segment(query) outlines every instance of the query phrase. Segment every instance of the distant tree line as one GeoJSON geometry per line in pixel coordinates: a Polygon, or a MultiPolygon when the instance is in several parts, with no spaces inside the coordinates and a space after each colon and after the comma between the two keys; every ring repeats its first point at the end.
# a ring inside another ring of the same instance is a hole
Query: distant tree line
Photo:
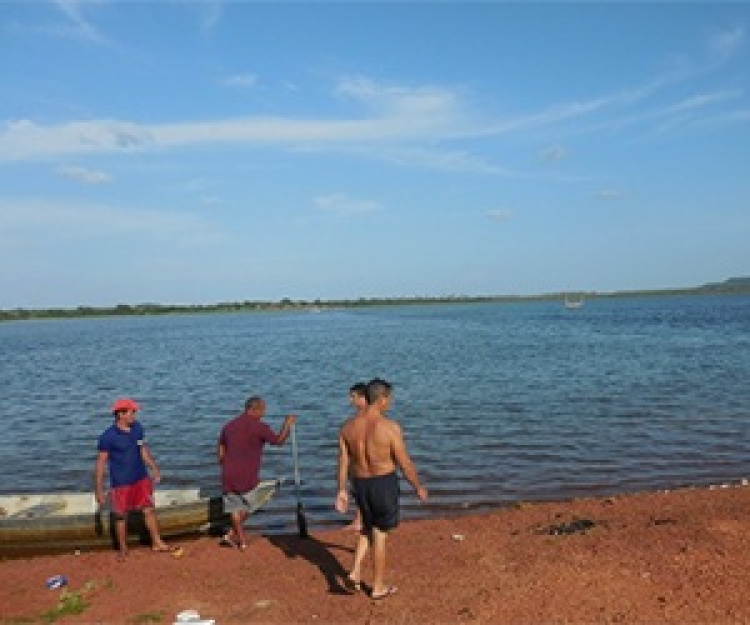
{"type": "Polygon", "coordinates": [[[519,302],[563,300],[567,294],[590,299],[654,296],[740,294],[750,294],[750,277],[729,279],[719,283],[711,283],[692,288],[630,291],[620,291],[605,293],[590,291],[561,292],[527,296],[500,295],[496,296],[465,296],[457,295],[433,297],[366,298],[331,300],[294,300],[286,297],[277,302],[263,301],[222,302],[213,304],[191,305],[169,305],[153,303],[129,304],[118,304],[112,307],[79,306],[74,308],[16,309],[0,310],[0,321],[13,321],[39,319],[178,314],[229,313],[260,311],[287,311],[300,310],[317,311],[327,309],[396,305],[463,303],[512,303],[519,302]]]}

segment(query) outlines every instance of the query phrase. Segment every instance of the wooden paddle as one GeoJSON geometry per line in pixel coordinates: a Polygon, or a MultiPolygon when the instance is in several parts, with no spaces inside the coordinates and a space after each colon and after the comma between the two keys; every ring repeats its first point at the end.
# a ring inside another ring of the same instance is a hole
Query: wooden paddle
{"type": "Polygon", "coordinates": [[[297,443],[296,436],[296,425],[292,425],[291,434],[292,446],[294,469],[295,487],[297,503],[296,508],[296,516],[299,538],[308,538],[307,520],[305,516],[304,508],[300,494],[300,478],[297,443]]]}

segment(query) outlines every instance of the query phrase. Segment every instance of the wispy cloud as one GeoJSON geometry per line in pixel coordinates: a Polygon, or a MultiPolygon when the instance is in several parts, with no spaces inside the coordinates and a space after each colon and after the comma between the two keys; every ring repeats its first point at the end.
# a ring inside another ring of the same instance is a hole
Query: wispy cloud
{"type": "Polygon", "coordinates": [[[335,213],[341,215],[357,215],[375,212],[382,210],[382,206],[375,201],[352,198],[344,193],[338,192],[317,196],[313,201],[315,207],[321,210],[335,213]]]}
{"type": "MultiPolygon", "coordinates": [[[[196,145],[214,146],[225,143],[322,150],[358,149],[361,156],[377,154],[384,159],[449,171],[479,172],[491,175],[522,175],[448,144],[469,139],[488,139],[513,133],[562,129],[569,135],[606,131],[614,133],[639,123],[648,131],[655,132],[697,120],[685,116],[743,95],[730,89],[699,93],[670,104],[654,104],[654,95],[705,70],[705,64],[693,62],[623,89],[575,101],[553,103],[536,110],[500,114],[477,110],[463,89],[436,85],[407,86],[379,81],[362,75],[342,77],[333,87],[332,95],[349,107],[346,115],[325,119],[303,118],[278,115],[152,124],[131,120],[106,119],[74,120],[48,125],[29,119],[7,121],[0,129],[0,160],[21,160],[100,153],[124,153],[172,149],[196,145]]],[[[715,35],[712,45],[729,59],[744,42],[744,30],[734,28],[715,35]]],[[[83,3],[73,0],[56,0],[71,21],[87,32],[95,32],[82,16],[83,3]]],[[[226,77],[222,84],[233,87],[254,87],[259,79],[252,72],[226,77]]],[[[541,154],[547,162],[565,158],[565,148],[554,144],[541,154]]],[[[205,5],[220,14],[223,5],[218,2],[205,5]]]]}
{"type": "Polygon", "coordinates": [[[661,114],[666,115],[683,112],[687,110],[694,110],[699,109],[731,99],[737,98],[742,96],[742,92],[738,90],[726,90],[717,92],[702,94],[696,94],[669,106],[664,109],[661,114]]]}
{"type": "Polygon", "coordinates": [[[85,10],[90,8],[95,5],[102,4],[102,0],[53,0],[53,4],[67,17],[68,21],[66,24],[45,27],[47,31],[66,37],[98,43],[106,43],[106,38],[84,15],[85,10]]]}
{"type": "Polygon", "coordinates": [[[400,147],[398,148],[385,148],[374,152],[370,151],[369,156],[388,162],[406,166],[425,168],[433,170],[457,173],[472,173],[505,176],[510,177],[526,177],[527,175],[520,172],[512,171],[492,163],[466,150],[441,149],[422,147],[400,147]]]}
{"type": "Polygon", "coordinates": [[[107,184],[113,181],[112,176],[103,171],[90,169],[79,166],[62,166],[57,168],[57,172],[63,176],[88,185],[100,185],[107,184]]]}
{"type": "MultiPolygon", "coordinates": [[[[445,89],[380,86],[373,81],[344,79],[337,87],[337,92],[353,98],[367,109],[370,114],[341,119],[297,119],[275,116],[164,124],[143,124],[133,121],[107,119],[71,121],[58,124],[41,124],[31,120],[8,121],[0,131],[0,160],[22,160],[64,155],[138,151],[177,147],[195,144],[241,143],[325,146],[360,143],[365,144],[395,145],[420,140],[436,141],[485,136],[516,127],[517,122],[489,125],[471,115],[456,94],[445,89]]],[[[468,160],[467,155],[454,152],[443,157],[443,163],[450,161],[452,167],[468,160]]]]}
{"type": "Polygon", "coordinates": [[[130,122],[111,120],[75,121],[60,124],[42,125],[29,120],[20,120],[6,123],[0,134],[0,157],[9,160],[21,160],[68,154],[83,154],[113,152],[122,152],[135,149],[142,149],[149,145],[155,145],[155,140],[150,127],[130,122]]]}

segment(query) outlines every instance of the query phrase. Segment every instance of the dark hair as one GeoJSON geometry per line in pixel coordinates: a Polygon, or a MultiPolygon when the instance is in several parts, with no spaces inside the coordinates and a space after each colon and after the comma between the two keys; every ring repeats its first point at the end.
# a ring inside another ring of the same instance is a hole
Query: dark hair
{"type": "Polygon", "coordinates": [[[263,401],[261,397],[256,395],[257,396],[252,396],[246,400],[245,405],[245,411],[255,408],[263,401]]]}
{"type": "Polygon", "coordinates": [[[381,398],[391,394],[392,385],[388,382],[380,378],[373,378],[367,385],[367,402],[370,406],[381,398]]]}
{"type": "Polygon", "coordinates": [[[350,386],[349,393],[354,393],[362,396],[367,398],[367,384],[363,382],[358,382],[350,386]]]}

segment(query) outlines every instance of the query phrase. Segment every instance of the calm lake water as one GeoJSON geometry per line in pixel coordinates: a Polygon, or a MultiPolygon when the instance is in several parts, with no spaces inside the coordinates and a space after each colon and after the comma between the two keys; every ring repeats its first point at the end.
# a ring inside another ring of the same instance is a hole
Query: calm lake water
{"type": "MultiPolygon", "coordinates": [[[[267,399],[269,423],[277,429],[285,412],[297,413],[303,500],[313,527],[348,521],[333,511],[338,426],[349,413],[348,388],[354,382],[380,375],[396,384],[392,416],[402,424],[411,454],[432,497],[428,505],[419,504],[404,481],[404,517],[447,515],[522,501],[610,495],[633,491],[734,482],[750,476],[750,296],[707,296],[590,300],[579,310],[567,310],[558,302],[380,307],[369,309],[32,321],[0,324],[0,419],[5,428],[0,441],[0,493],[58,490],[90,491],[97,436],[112,422],[107,410],[116,396],[131,395],[142,403],[147,439],[162,469],[165,486],[218,487],[215,442],[222,424],[240,411],[247,396],[260,393],[267,399]]],[[[294,487],[290,481],[270,506],[253,517],[253,525],[271,532],[293,529],[294,487]]],[[[266,448],[263,477],[293,476],[291,448],[266,448]]]]}

